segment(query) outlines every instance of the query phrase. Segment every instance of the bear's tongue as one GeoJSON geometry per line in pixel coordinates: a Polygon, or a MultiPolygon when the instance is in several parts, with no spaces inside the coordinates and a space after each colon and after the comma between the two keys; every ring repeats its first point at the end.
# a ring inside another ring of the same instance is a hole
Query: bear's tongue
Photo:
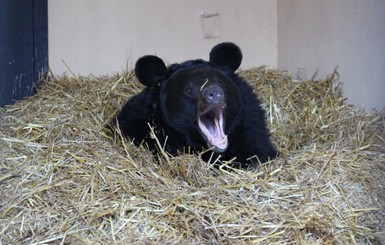
{"type": "Polygon", "coordinates": [[[216,106],[211,109],[207,112],[198,117],[198,125],[203,135],[210,147],[214,147],[214,151],[218,152],[222,152],[226,150],[228,143],[227,135],[225,135],[223,127],[223,112],[221,106],[216,106]]]}

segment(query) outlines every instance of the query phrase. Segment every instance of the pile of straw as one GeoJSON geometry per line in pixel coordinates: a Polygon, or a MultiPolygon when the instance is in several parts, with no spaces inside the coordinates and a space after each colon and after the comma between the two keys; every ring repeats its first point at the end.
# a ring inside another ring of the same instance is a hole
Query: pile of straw
{"type": "Polygon", "coordinates": [[[273,140],[282,154],[279,158],[263,165],[253,171],[215,169],[195,156],[162,157],[158,163],[146,149],[134,147],[130,142],[118,138],[112,139],[104,130],[104,126],[127,99],[142,88],[131,73],[109,77],[52,78],[40,88],[38,94],[0,110],[0,244],[105,244],[109,243],[128,244],[312,244],[381,244],[385,239],[384,229],[385,211],[385,133],[384,118],[379,114],[355,109],[345,103],[334,81],[337,77],[336,71],[325,81],[294,81],[287,73],[266,67],[240,72],[255,88],[264,104],[273,140]]]}

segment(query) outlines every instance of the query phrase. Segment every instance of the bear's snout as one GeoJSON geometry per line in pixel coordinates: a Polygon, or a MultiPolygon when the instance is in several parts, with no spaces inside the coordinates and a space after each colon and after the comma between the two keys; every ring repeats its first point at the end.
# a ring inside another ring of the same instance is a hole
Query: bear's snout
{"type": "Polygon", "coordinates": [[[201,94],[203,101],[207,103],[208,104],[215,105],[219,105],[224,103],[224,92],[222,88],[220,86],[216,85],[211,85],[202,89],[201,94]]]}

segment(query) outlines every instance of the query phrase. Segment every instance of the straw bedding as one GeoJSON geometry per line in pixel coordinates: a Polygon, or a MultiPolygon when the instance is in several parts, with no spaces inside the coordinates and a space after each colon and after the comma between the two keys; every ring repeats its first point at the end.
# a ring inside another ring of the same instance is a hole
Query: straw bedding
{"type": "Polygon", "coordinates": [[[385,210],[385,133],[384,118],[378,113],[354,109],[346,104],[335,81],[338,75],[335,71],[324,81],[295,81],[286,73],[266,66],[240,72],[257,90],[267,112],[267,118],[274,142],[283,155],[253,171],[214,169],[194,155],[171,157],[162,152],[158,163],[145,148],[137,148],[119,136],[113,138],[104,132],[104,125],[130,96],[140,91],[141,86],[131,73],[109,77],[62,77],[48,79],[36,95],[0,110],[0,244],[103,244],[107,243],[130,244],[366,244],[384,244],[385,210]]]}

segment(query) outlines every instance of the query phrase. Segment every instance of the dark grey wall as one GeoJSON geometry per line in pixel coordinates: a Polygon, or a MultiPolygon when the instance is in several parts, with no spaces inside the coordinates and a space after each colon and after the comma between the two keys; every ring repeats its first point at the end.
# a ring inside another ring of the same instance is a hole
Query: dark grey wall
{"type": "Polygon", "coordinates": [[[16,100],[32,95],[35,91],[35,86],[42,81],[41,77],[46,75],[48,64],[48,31],[47,8],[47,0],[33,0],[29,1],[21,0],[0,0],[0,107],[12,103],[16,100]]]}

